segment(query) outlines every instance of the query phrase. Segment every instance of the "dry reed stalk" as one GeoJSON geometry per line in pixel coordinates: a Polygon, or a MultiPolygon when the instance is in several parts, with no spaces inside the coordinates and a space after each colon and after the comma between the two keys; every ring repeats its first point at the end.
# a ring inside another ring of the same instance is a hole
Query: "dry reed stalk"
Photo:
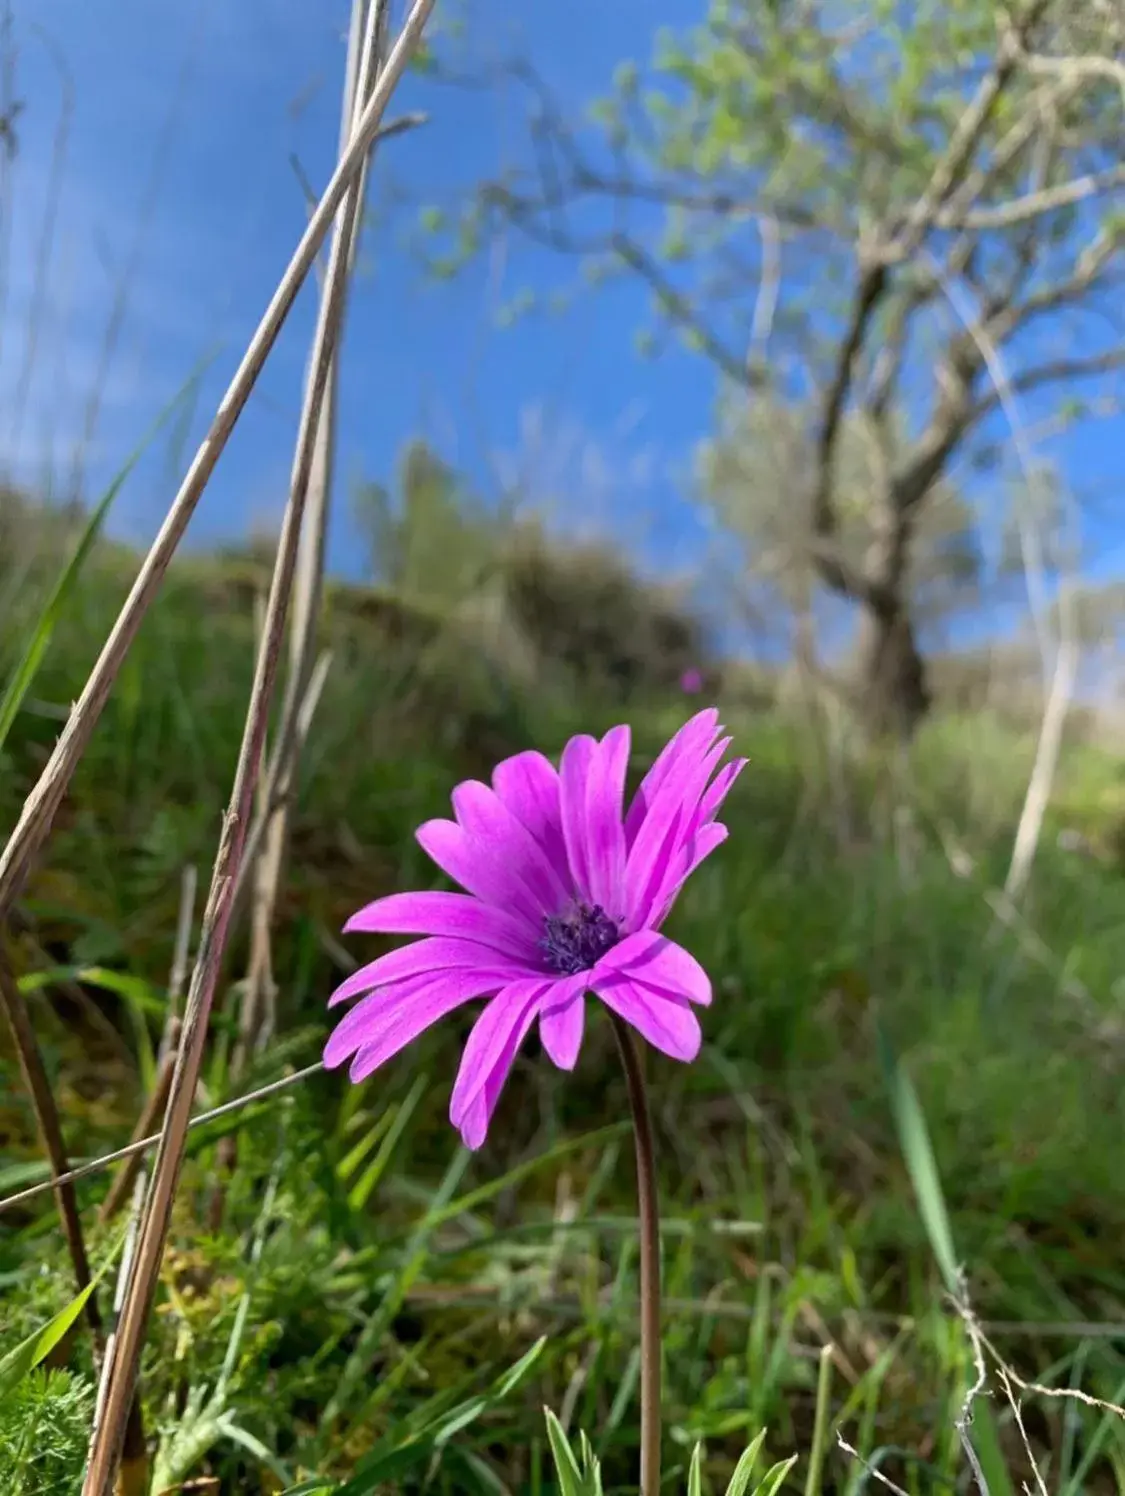
{"type": "MultiPolygon", "coordinates": [[[[0,1199],[0,1215],[27,1204],[60,1185],[71,1184],[111,1167],[117,1163],[155,1148],[161,1140],[162,1133],[155,1133],[88,1161],[51,1180],[30,1186],[0,1199]]],[[[318,1061],[193,1117],[188,1124],[189,1131],[221,1118],[232,1115],[245,1107],[279,1093],[323,1071],[323,1063],[318,1061]]]]}
{"type": "MultiPolygon", "coordinates": [[[[168,1007],[159,1052],[160,1070],[134,1132],[134,1141],[144,1137],[167,1103],[180,1031],[178,1008],[186,976],[196,888],[196,869],[189,865],[182,874],[180,907],[168,988],[168,1007]]],[[[137,1241],[147,1181],[142,1169],[143,1153],[132,1153],[125,1168],[108,1193],[98,1217],[104,1222],[112,1218],[130,1190],[132,1194],[131,1217],[115,1286],[113,1311],[114,1325],[108,1340],[99,1383],[90,1443],[92,1447],[103,1412],[116,1340],[116,1326],[123,1303],[137,1241]]],[[[116,1477],[115,1496],[148,1496],[150,1475],[146,1434],[139,1388],[134,1388],[124,1429],[121,1464],[116,1477]]]]}
{"type": "MultiPolygon", "coordinates": [[[[358,243],[367,168],[366,162],[338,218],[322,290],[322,301],[335,298],[335,326],[320,318],[312,347],[294,462],[294,482],[306,434],[312,429],[313,456],[292,601],[288,676],[282,718],[284,724],[308,688],[319,615],[327,527],[335,451],[335,417],[340,345],[348,285],[358,243]],[[319,404],[313,405],[313,375],[323,355],[322,342],[331,336],[335,349],[319,404]]],[[[236,1080],[260,1031],[267,1036],[273,1027],[276,992],[272,969],[272,927],[282,880],[294,781],[299,758],[298,734],[279,735],[270,765],[279,803],[269,814],[262,854],[251,874],[255,879],[251,950],[240,1031],[232,1072],[236,1080]]],[[[389,0],[354,0],[341,120],[339,153],[342,157],[385,58],[389,15],[389,0]]]]}
{"type": "MultiPolygon", "coordinates": [[[[31,1100],[41,1141],[51,1166],[55,1197],[78,1289],[87,1289],[92,1279],[73,1183],[68,1180],[69,1166],[58,1110],[24,998],[9,964],[6,950],[0,947],[0,1001],[15,1044],[19,1066],[31,1100]]],[[[93,1338],[95,1363],[100,1363],[103,1340],[103,1326],[95,1292],[86,1300],[85,1313],[93,1338]]]]}
{"type": "MultiPolygon", "coordinates": [[[[335,445],[335,415],[340,346],[348,282],[358,240],[367,164],[350,190],[335,226],[328,265],[320,279],[321,304],[331,297],[336,310],[333,324],[319,317],[311,347],[294,458],[293,484],[298,482],[305,443],[311,439],[313,448],[290,612],[290,647],[282,729],[270,758],[269,784],[262,782],[256,823],[264,822],[260,855],[243,857],[244,874],[253,880],[249,966],[242,990],[238,1035],[231,1060],[231,1079],[237,1084],[254,1049],[266,1041],[276,1025],[276,990],[272,956],[273,923],[281,888],[293,789],[303,741],[293,716],[293,706],[307,690],[317,627],[335,445]],[[328,337],[334,346],[319,404],[314,406],[315,378],[328,337]]],[[[341,115],[339,157],[344,156],[362,106],[370,94],[387,46],[388,0],[353,0],[341,115]]],[[[225,1205],[226,1181],[237,1166],[238,1137],[233,1133],[221,1143],[217,1158],[218,1183],[211,1200],[209,1219],[211,1230],[219,1229],[225,1205]]]]}
{"type": "MultiPolygon", "coordinates": [[[[207,1032],[209,1016],[229,928],[235,880],[241,861],[262,759],[266,728],[277,672],[313,454],[315,427],[308,425],[295,467],[296,474],[281,528],[264,629],[229,806],[225,816],[184,1017],[183,1036],[134,1261],[122,1307],[114,1356],[110,1362],[103,1420],[94,1438],[82,1496],[108,1496],[118,1462],[125,1422],[135,1383],[153,1296],[163,1254],[207,1032]]],[[[312,223],[323,217],[326,202],[335,207],[365,159],[367,147],[392,92],[419,41],[435,0],[416,0],[370,96],[345,157],[331,179],[345,185],[333,200],[331,184],[312,223]]],[[[318,410],[334,350],[338,295],[343,279],[330,275],[318,318],[327,328],[317,343],[323,354],[313,374],[312,411],[318,410]]],[[[311,242],[313,255],[320,238],[307,231],[301,243],[311,242]]],[[[4,889],[4,868],[0,864],[0,899],[4,889]]],[[[207,442],[192,470],[206,457],[207,442]]]]}
{"type": "Polygon", "coordinates": [[[417,44],[436,0],[416,0],[367,104],[344,158],[340,161],[305,230],[199,448],[49,760],[25,802],[18,823],[0,859],[0,918],[9,911],[51,827],[55,814],[96,725],[122,663],[146,613],[160,587],[174,553],[353,178],[361,168],[388,103],[417,44]]]}

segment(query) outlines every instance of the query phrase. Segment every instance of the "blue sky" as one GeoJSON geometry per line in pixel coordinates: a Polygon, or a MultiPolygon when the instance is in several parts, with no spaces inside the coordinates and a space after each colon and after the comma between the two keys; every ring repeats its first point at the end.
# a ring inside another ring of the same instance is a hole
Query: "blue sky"
{"type": "MultiPolygon", "coordinates": [[[[65,491],[119,278],[132,263],[126,312],[86,470],[88,495],[107,478],[203,356],[218,346],[219,355],[203,385],[193,435],[198,438],[302,230],[305,206],[289,157],[295,151],[313,184],[323,184],[334,162],[347,0],[190,0],[178,5],[141,0],[15,0],[20,117],[8,288],[0,324],[1,458],[15,475],[65,491]],[[35,365],[17,444],[12,428],[25,359],[39,245],[60,121],[60,86],[51,51],[61,52],[71,75],[74,103],[35,365]]],[[[575,269],[517,247],[503,284],[483,262],[450,285],[434,284],[410,258],[401,217],[396,228],[366,236],[363,275],[353,295],[342,368],[340,492],[330,560],[338,569],[351,570],[356,547],[346,511],[348,484],[360,475],[386,476],[406,438],[423,433],[489,488],[510,470],[525,472],[529,487],[573,508],[573,523],[589,527],[609,518],[615,530],[650,554],[678,552],[695,526],[680,481],[714,408],[712,371],[684,353],[650,364],[635,355],[632,339],[647,300],[636,286],[578,299],[564,316],[496,328],[495,310],[524,285],[556,285],[575,269]]],[[[276,514],[285,490],[314,303],[307,292],[296,306],[189,532],[197,544],[276,514]]],[[[655,24],[691,19],[692,0],[530,3],[518,31],[503,0],[477,0],[473,12],[499,54],[522,43],[540,59],[563,104],[576,107],[608,85],[616,61],[649,46],[655,24]]],[[[512,94],[462,94],[410,79],[390,112],[427,106],[431,123],[388,146],[386,168],[425,199],[443,197],[495,170],[509,146],[522,107],[512,94]]],[[[118,532],[139,539],[151,534],[175,484],[167,442],[131,478],[113,521],[118,532]]]]}
{"type": "MultiPolygon", "coordinates": [[[[94,384],[102,388],[102,415],[84,463],[86,496],[106,480],[204,355],[219,349],[201,392],[191,435],[197,441],[301,232],[306,208],[289,160],[295,151],[313,184],[325,182],[334,158],[348,0],[98,0],[12,0],[18,44],[17,95],[26,101],[11,182],[12,217],[0,335],[0,462],[18,478],[65,492],[94,384]],[[50,207],[62,112],[58,59],[69,73],[73,104],[30,382],[24,387],[44,216],[50,207]],[[120,340],[107,378],[99,375],[100,352],[118,284],[127,270],[129,288],[120,340]]],[[[564,314],[498,330],[495,309],[519,289],[556,287],[577,270],[515,241],[503,261],[484,260],[449,286],[429,282],[395,231],[367,236],[364,273],[353,296],[342,369],[339,480],[330,562],[337,570],[354,571],[358,549],[347,511],[347,489],[358,476],[386,477],[405,439],[422,433],[488,490],[514,470],[572,526],[609,528],[656,565],[689,566],[704,544],[698,516],[685,495],[693,448],[712,429],[717,385],[707,362],[672,348],[653,363],[636,355],[632,335],[646,321],[647,294],[634,283],[576,297],[564,314]]],[[[564,107],[575,110],[606,87],[621,58],[646,55],[659,25],[689,25],[701,12],[698,0],[526,0],[518,9],[498,0],[473,0],[471,23],[497,57],[522,47],[534,57],[564,107]]],[[[314,303],[307,291],[296,306],[192,525],[190,542],[200,545],[276,517],[285,492],[314,303]]],[[[439,91],[415,77],[400,90],[390,112],[426,106],[431,122],[386,147],[385,167],[426,201],[494,172],[518,143],[523,103],[512,94],[439,91]]],[[[152,534],[175,487],[177,457],[166,442],[149,454],[120,500],[113,527],[138,541],[152,534]]],[[[1055,449],[1074,487],[1087,496],[1112,497],[1121,426],[1096,426],[1055,449]]],[[[1115,517],[1095,521],[1092,566],[1117,571],[1125,536],[1115,517]]],[[[374,186],[376,206],[388,180],[380,171],[374,186]]]]}

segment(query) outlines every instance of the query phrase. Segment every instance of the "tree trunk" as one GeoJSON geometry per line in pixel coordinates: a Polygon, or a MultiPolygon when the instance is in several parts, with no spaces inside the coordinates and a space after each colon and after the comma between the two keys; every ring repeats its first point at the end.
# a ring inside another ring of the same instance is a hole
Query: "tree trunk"
{"type": "Polygon", "coordinates": [[[906,607],[897,605],[865,608],[861,630],[860,663],[861,709],[865,723],[873,736],[909,740],[927,713],[931,703],[925,663],[918,649],[913,624],[906,607]]]}

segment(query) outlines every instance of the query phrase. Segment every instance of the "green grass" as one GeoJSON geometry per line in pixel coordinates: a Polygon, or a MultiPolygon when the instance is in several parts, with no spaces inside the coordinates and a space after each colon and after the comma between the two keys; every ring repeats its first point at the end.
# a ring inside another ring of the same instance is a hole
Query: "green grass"
{"type": "MultiPolygon", "coordinates": [[[[1116,815],[1122,787],[1115,762],[1086,746],[1069,750],[1018,932],[998,924],[987,897],[1002,881],[1032,746],[986,720],[935,721],[902,766],[853,751],[832,771],[805,728],[733,704],[727,718],[751,764],[729,806],[730,840],[685,892],[673,930],[707,965],[717,990],[700,1062],[686,1069],[652,1058],[665,1219],[667,1489],[721,1492],[746,1444],[765,1430],[758,1473],[798,1452],[782,1490],[858,1492],[867,1478],[837,1452],[832,1427],[913,1493],[964,1476],[955,1423],[974,1369],[931,1245],[937,1189],[980,1317],[1013,1325],[993,1337],[1024,1374],[1117,1399],[1125,1377],[1122,1341],[1082,1334],[1081,1323],[1125,1321],[1125,1193],[1118,978],[1125,966],[1121,873],[1116,863],[1061,853],[1053,835],[1062,823],[1093,831],[1116,815]],[[912,1087],[932,1145],[931,1203],[920,1212],[879,1048],[879,1024],[912,1087]],[[952,871],[941,838],[951,832],[975,859],[966,877],[952,871]],[[817,1385],[824,1336],[839,1348],[830,1384],[817,1385]],[[1032,1327],[1062,1320],[1079,1326],[1065,1335],[1032,1327]]],[[[259,1110],[241,1132],[239,1166],[218,1232],[207,1228],[218,1130],[192,1142],[144,1369],[145,1408],[167,1482],[217,1473],[223,1492],[261,1492],[321,1477],[409,1492],[554,1491],[544,1403],[588,1433],[606,1491],[628,1491],[637,1447],[631,1156],[608,1026],[594,1021],[575,1076],[559,1075],[528,1044],[487,1149],[472,1159],[458,1149],[445,1112],[463,1023],[449,1022],[358,1090],[324,1075],[259,1110]],[[547,1337],[518,1377],[506,1374],[547,1337]]],[[[140,634],[20,909],[19,969],[100,968],[28,993],[76,1156],[119,1144],[137,1116],[148,1048],[158,1038],[184,864],[207,871],[233,767],[250,677],[253,624],[249,601],[216,567],[181,566],[140,634]]],[[[399,640],[344,601],[333,611],[331,671],[305,765],[274,963],[281,986],[281,1033],[245,1084],[316,1058],[327,1028],[323,1002],[341,968],[340,924],[362,899],[431,879],[412,828],[445,808],[454,781],[531,742],[555,752],[572,730],[614,720],[613,704],[509,686],[441,631],[399,640]]],[[[127,586],[129,557],[103,546],[73,592],[0,758],[0,820],[10,826],[127,586]]],[[[73,1295],[50,1201],[0,1223],[5,1351],[35,1331],[73,1295]]],[[[1027,1417],[1051,1489],[1124,1489],[1125,1435],[1097,1411],[1042,1402],[1027,1417]]],[[[31,1118],[9,1053],[0,1053],[0,1169],[9,1189],[38,1161],[31,1118]]],[[[28,566],[5,592],[4,675],[50,580],[49,558],[28,566]]],[[[37,1417],[56,1415],[61,1449],[91,1368],[79,1339],[66,1377],[26,1391],[37,1417]]],[[[221,1100],[244,944],[233,945],[205,1077],[210,1101],[221,1100]]],[[[676,701],[633,711],[639,766],[684,712],[676,701]]],[[[1026,1471],[1008,1409],[996,1398],[993,1420],[1016,1487],[1026,1471]]],[[[98,1263],[117,1242],[92,1224],[105,1177],[78,1185],[98,1263]]]]}

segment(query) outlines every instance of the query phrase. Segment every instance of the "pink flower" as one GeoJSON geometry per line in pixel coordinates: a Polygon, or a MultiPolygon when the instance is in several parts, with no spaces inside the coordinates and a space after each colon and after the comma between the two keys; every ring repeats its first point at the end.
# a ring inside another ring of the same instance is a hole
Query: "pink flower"
{"type": "Polygon", "coordinates": [[[480,1147],[515,1056],[535,1022],[549,1059],[565,1071],[575,1067],[583,1035],[586,993],[590,991],[655,1047],[681,1062],[696,1058],[702,1034],[692,1006],[711,1003],[710,979],[693,956],[658,932],[687,876],[728,836],[715,817],[746,760],[719,765],[732,740],[720,736],[717,710],[695,715],[662,750],[626,811],[623,794],[630,749],[629,727],[615,726],[600,742],[583,734],[566,744],[558,771],[540,752],[523,752],[497,765],[490,786],[469,779],[451,795],[455,819],[427,821],[417,832],[418,841],[441,870],[468,891],[395,894],[378,900],[353,915],[345,930],[425,936],[376,959],[349,977],[333,994],[329,1006],[360,997],[325,1045],[324,1061],[332,1069],[351,1057],[350,1078],[360,1082],[443,1016],[476,999],[488,999],[468,1038],[452,1094],[450,1118],[469,1148],[480,1147]]]}
{"type": "Polygon", "coordinates": [[[693,667],[684,671],[680,679],[681,690],[686,694],[697,694],[703,689],[703,678],[699,669],[693,667]]]}

